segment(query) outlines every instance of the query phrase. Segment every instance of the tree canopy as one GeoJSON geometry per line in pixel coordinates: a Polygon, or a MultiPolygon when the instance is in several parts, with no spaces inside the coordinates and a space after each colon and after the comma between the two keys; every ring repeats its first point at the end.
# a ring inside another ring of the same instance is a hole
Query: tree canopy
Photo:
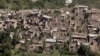
{"type": "Polygon", "coordinates": [[[35,2],[33,2],[30,0],[0,0],[0,9],[10,9],[14,10],[25,9],[38,8],[60,8],[65,6],[65,0],[55,0],[57,1],[51,0],[39,0],[35,2]]]}
{"type": "Polygon", "coordinates": [[[98,53],[94,52],[91,51],[89,47],[90,46],[81,45],[79,49],[78,50],[78,54],[81,56],[100,56],[98,53]]]}

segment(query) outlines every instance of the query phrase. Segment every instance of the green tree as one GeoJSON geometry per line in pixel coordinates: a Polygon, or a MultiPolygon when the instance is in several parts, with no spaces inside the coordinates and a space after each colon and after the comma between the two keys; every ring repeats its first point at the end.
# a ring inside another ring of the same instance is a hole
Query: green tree
{"type": "Polygon", "coordinates": [[[64,44],[64,46],[59,49],[60,54],[63,55],[76,55],[78,53],[74,52],[70,52],[69,49],[68,45],[69,43],[68,42],[64,44]]]}
{"type": "Polygon", "coordinates": [[[0,9],[6,9],[7,8],[7,4],[6,0],[0,0],[0,9]]]}
{"type": "Polygon", "coordinates": [[[8,32],[4,31],[6,32],[0,32],[0,41],[1,39],[0,44],[1,44],[0,49],[0,55],[5,56],[11,56],[11,39],[8,32]]]}
{"type": "Polygon", "coordinates": [[[98,56],[99,54],[91,51],[89,47],[84,45],[81,45],[79,49],[78,50],[78,54],[82,56],[98,56]]]}
{"type": "Polygon", "coordinates": [[[20,39],[18,34],[14,34],[13,38],[14,37],[12,40],[12,44],[14,48],[15,47],[17,43],[18,44],[19,43],[19,39],[20,39]]]}

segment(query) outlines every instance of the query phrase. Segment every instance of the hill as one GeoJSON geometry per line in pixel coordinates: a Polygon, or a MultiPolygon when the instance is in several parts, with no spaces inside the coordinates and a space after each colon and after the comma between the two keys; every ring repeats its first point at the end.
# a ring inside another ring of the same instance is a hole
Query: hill
{"type": "Polygon", "coordinates": [[[33,2],[30,0],[0,0],[0,9],[10,9],[14,10],[25,9],[37,8],[41,8],[39,9],[44,8],[60,8],[65,6],[65,0],[55,0],[57,1],[51,0],[39,0],[35,2],[33,2]]]}
{"type": "Polygon", "coordinates": [[[91,9],[91,7],[98,8],[100,9],[100,0],[73,0],[73,3],[69,5],[71,6],[75,6],[77,4],[86,5],[90,7],[91,9]]]}

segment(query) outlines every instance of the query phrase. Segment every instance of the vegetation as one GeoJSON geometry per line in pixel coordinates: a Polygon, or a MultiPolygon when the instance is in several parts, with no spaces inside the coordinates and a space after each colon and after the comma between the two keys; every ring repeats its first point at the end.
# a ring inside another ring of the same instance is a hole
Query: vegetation
{"type": "Polygon", "coordinates": [[[65,0],[56,0],[58,1],[50,0],[39,0],[35,2],[33,2],[30,0],[0,0],[0,9],[8,9],[17,10],[22,9],[26,9],[39,8],[60,8],[65,6],[65,0]]]}
{"type": "Polygon", "coordinates": [[[73,0],[73,3],[69,5],[71,6],[75,6],[77,4],[86,5],[90,7],[99,8],[100,10],[100,6],[99,3],[100,5],[100,0],[95,0],[97,1],[93,0],[73,0]]]}
{"type": "MultiPolygon", "coordinates": [[[[92,52],[88,46],[83,46],[85,45],[80,46],[80,47],[77,52],[70,52],[69,49],[69,43],[71,40],[71,32],[70,32],[66,35],[70,36],[70,40],[69,42],[64,44],[64,47],[63,45],[60,49],[58,45],[55,45],[55,48],[54,47],[54,46],[49,47],[53,50],[52,52],[52,54],[49,53],[49,55],[47,54],[42,53],[43,51],[44,46],[43,48],[41,47],[40,46],[38,50],[37,48],[34,52],[34,54],[27,51],[22,50],[25,48],[18,50],[18,52],[16,55],[17,56],[64,56],[69,55],[69,56],[73,55],[74,56],[74,55],[87,56],[100,56],[100,55],[94,52],[92,52]],[[56,49],[56,51],[54,51],[54,49],[56,49]]],[[[55,0],[39,0],[35,2],[33,2],[30,0],[0,0],[0,9],[9,9],[16,10],[25,9],[40,8],[40,9],[43,8],[52,8],[50,9],[56,8],[60,8],[65,6],[65,0],[59,0],[53,1],[55,0]]],[[[12,26],[8,27],[4,32],[0,32],[0,56],[14,56],[11,51],[15,48],[15,46],[19,43],[19,39],[20,39],[17,33],[19,33],[16,31],[18,31],[17,29],[22,27],[20,26],[16,29],[12,26]],[[14,34],[14,38],[12,40],[10,36],[10,32],[14,32],[17,34],[14,34]]],[[[72,6],[73,6],[77,4],[87,5],[91,7],[93,7],[100,8],[99,6],[100,2],[100,0],[95,0],[97,1],[93,0],[73,0],[73,3],[69,5],[72,6]]],[[[41,33],[39,37],[40,40],[44,38],[43,37],[46,35],[48,38],[52,37],[49,33],[43,34],[41,33]]],[[[16,14],[16,16],[12,17],[14,16],[10,16],[10,17],[18,19],[19,18],[16,14]]],[[[100,35],[97,39],[100,44],[100,35]]],[[[29,43],[28,42],[25,46],[26,50],[27,49],[26,45],[27,47],[29,43]]],[[[5,19],[4,15],[3,17],[2,15],[0,18],[5,19]]],[[[75,19],[74,16],[70,19],[74,20],[75,19]]],[[[90,15],[85,15],[85,19],[86,18],[90,15]]],[[[36,33],[34,37],[37,37],[37,35],[36,33]]],[[[79,30],[80,33],[81,31],[81,29],[77,29],[79,30]]],[[[15,52],[14,51],[17,52],[16,50],[12,51],[15,52]]],[[[74,31],[73,27],[72,30],[73,31],[74,31]]],[[[44,45],[45,47],[45,43],[44,41],[44,45]]],[[[62,21],[63,23],[63,20],[62,21]]],[[[31,41],[32,43],[32,40],[31,41]]]]}
{"type": "MultiPolygon", "coordinates": [[[[56,48],[56,53],[54,49],[53,50],[53,45],[51,48],[53,51],[52,54],[48,53],[50,54],[46,54],[42,53],[43,49],[42,47],[41,49],[41,47],[34,52],[30,53],[31,52],[26,52],[26,51],[19,49],[21,50],[17,50],[19,51],[15,54],[13,56],[15,55],[18,56],[42,56],[40,55],[47,56],[47,55],[54,56],[60,56],[58,55],[63,56],[69,55],[69,56],[73,55],[71,56],[78,56],[78,54],[81,56],[100,56],[100,55],[96,53],[91,51],[89,47],[84,45],[81,45],[77,52],[70,52],[69,49],[69,42],[68,42],[64,44],[65,45],[59,48],[59,46],[55,46],[56,48]],[[32,54],[32,53],[36,53],[37,54],[32,54]]],[[[17,30],[16,30],[11,26],[10,28],[3,32],[0,32],[0,56],[12,56],[12,54],[12,52],[11,52],[14,48],[15,45],[18,44],[19,40],[18,38],[19,36],[17,34],[18,33],[17,30]],[[10,35],[9,37],[10,34],[10,32],[15,32],[17,33],[15,34],[13,39],[11,39],[10,35]]],[[[98,36],[98,42],[100,40],[98,36]]]]}
{"type": "Polygon", "coordinates": [[[33,4],[34,7],[39,8],[60,8],[65,6],[65,0],[56,0],[58,1],[50,0],[39,0],[33,4]]]}
{"type": "Polygon", "coordinates": [[[9,35],[9,32],[0,32],[0,56],[11,56],[11,45],[12,47],[11,43],[11,39],[9,35]]]}
{"type": "Polygon", "coordinates": [[[59,49],[60,54],[63,55],[78,55],[76,54],[78,53],[69,51],[69,43],[65,43],[67,44],[63,44],[65,45],[59,49]]]}
{"type": "Polygon", "coordinates": [[[92,52],[88,46],[83,45],[82,44],[78,50],[78,54],[81,56],[100,56],[98,53],[92,52]]]}
{"type": "MultiPolygon", "coordinates": [[[[43,8],[60,8],[65,6],[65,0],[55,0],[57,1],[51,0],[39,0],[35,2],[33,2],[30,0],[0,0],[0,9],[10,9],[14,10],[25,9],[40,8],[40,9],[43,8]]],[[[76,4],[87,5],[90,7],[100,8],[99,3],[100,5],[100,0],[95,0],[97,1],[93,0],[73,0],[73,3],[70,4],[70,6],[75,6],[76,4]]]]}
{"type": "Polygon", "coordinates": [[[19,41],[18,38],[19,36],[16,34],[15,34],[13,39],[11,39],[10,34],[12,32],[18,32],[16,31],[18,30],[13,28],[15,27],[11,26],[9,27],[7,28],[9,29],[5,29],[5,31],[0,32],[0,56],[11,56],[12,54],[11,50],[15,47],[16,43],[17,45],[19,41]]]}

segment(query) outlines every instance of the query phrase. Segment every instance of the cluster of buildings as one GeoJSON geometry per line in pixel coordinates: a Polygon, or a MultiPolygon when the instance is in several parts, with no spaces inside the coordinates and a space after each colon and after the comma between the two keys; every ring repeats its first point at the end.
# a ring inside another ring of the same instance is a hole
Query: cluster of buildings
{"type": "Polygon", "coordinates": [[[73,11],[75,13],[75,17],[76,17],[74,20],[74,25],[77,25],[72,28],[76,29],[80,29],[78,30],[74,33],[72,33],[71,37],[73,41],[72,42],[70,45],[70,50],[74,51],[72,50],[76,51],[76,49],[77,49],[81,46],[79,45],[84,45],[89,46],[92,51],[99,52],[100,54],[100,41],[99,43],[100,39],[97,38],[100,38],[100,12],[99,14],[100,10],[98,9],[89,9],[88,6],[78,5],[76,5],[73,11]],[[76,21],[78,22],[75,22],[76,21]],[[74,28],[75,27],[77,28],[74,28]]]}
{"type": "Polygon", "coordinates": [[[63,46],[65,43],[69,42],[69,50],[72,51],[77,51],[77,50],[80,46],[81,45],[85,45],[89,46],[91,50],[98,52],[100,52],[100,38],[98,41],[98,39],[100,36],[100,10],[96,9],[88,9],[88,6],[78,5],[77,5],[72,9],[53,9],[55,10],[49,9],[45,9],[41,10],[37,9],[29,10],[10,11],[0,11],[1,20],[0,21],[0,31],[3,31],[11,26],[12,26],[16,29],[21,29],[16,32],[18,33],[12,32],[11,31],[10,35],[12,39],[16,38],[13,36],[16,34],[18,34],[20,38],[19,40],[19,44],[17,44],[15,48],[20,49],[20,48],[26,50],[30,51],[34,51],[43,50],[45,52],[49,52],[55,49],[55,45],[59,48],[63,46]]]}

